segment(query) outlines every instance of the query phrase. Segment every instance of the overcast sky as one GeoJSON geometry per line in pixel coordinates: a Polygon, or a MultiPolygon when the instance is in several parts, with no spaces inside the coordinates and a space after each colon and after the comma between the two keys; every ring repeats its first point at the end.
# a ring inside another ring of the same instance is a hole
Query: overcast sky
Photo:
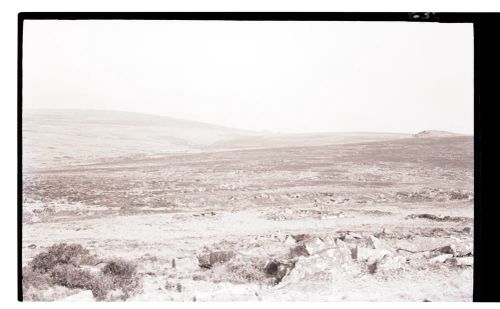
{"type": "Polygon", "coordinates": [[[282,22],[228,21],[32,21],[24,21],[23,108],[63,108],[120,110],[162,115],[252,130],[282,132],[368,131],[379,132],[416,132],[427,129],[444,130],[473,134],[473,32],[471,24],[444,24],[389,22],[282,22]]]}

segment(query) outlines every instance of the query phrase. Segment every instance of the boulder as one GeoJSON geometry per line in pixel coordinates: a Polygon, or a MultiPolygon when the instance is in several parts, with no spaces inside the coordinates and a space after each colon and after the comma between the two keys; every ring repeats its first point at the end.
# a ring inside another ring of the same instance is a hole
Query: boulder
{"type": "Polygon", "coordinates": [[[356,240],[356,238],[349,234],[347,234],[343,236],[342,239],[342,240],[347,241],[352,241],[356,240]]]}
{"type": "Polygon", "coordinates": [[[447,245],[445,246],[433,249],[428,251],[422,252],[422,255],[427,258],[432,258],[436,257],[440,255],[447,254],[455,255],[456,253],[456,247],[453,245],[447,245]]]}
{"type": "Polygon", "coordinates": [[[338,246],[340,247],[326,249],[318,253],[317,256],[324,259],[327,259],[332,266],[337,266],[344,265],[351,262],[351,252],[349,248],[347,247],[342,247],[338,246]]]}
{"type": "Polygon", "coordinates": [[[343,248],[350,250],[350,248],[348,244],[344,241],[338,238],[335,241],[336,247],[343,248]]]}
{"type": "Polygon", "coordinates": [[[442,254],[437,256],[436,256],[430,259],[429,262],[432,263],[443,263],[445,262],[450,258],[454,256],[451,254],[442,254]]]}
{"type": "Polygon", "coordinates": [[[473,244],[471,243],[467,244],[463,244],[457,247],[456,251],[454,255],[456,257],[464,257],[473,256],[473,244]]]}
{"type": "Polygon", "coordinates": [[[219,263],[223,263],[228,261],[236,255],[233,251],[214,251],[209,253],[198,256],[198,258],[199,266],[205,268],[211,268],[214,264],[219,263]]]}
{"type": "Polygon", "coordinates": [[[362,237],[362,235],[358,233],[354,232],[348,232],[348,236],[349,235],[354,238],[357,239],[361,239],[362,237]]]}
{"type": "Polygon", "coordinates": [[[367,247],[373,249],[382,250],[386,250],[391,251],[389,246],[382,240],[372,235],[369,235],[367,239],[367,247]]]}
{"type": "Polygon", "coordinates": [[[336,240],[333,236],[328,235],[320,238],[323,242],[327,248],[332,248],[337,247],[336,240]]]}
{"type": "Polygon", "coordinates": [[[445,254],[455,254],[456,252],[456,247],[453,245],[447,245],[442,247],[434,249],[433,251],[436,251],[445,254]]]}
{"type": "Polygon", "coordinates": [[[304,244],[298,244],[298,245],[291,247],[290,250],[289,256],[290,258],[294,258],[302,256],[309,256],[309,254],[306,249],[304,244]]]}
{"type": "Polygon", "coordinates": [[[473,256],[467,256],[465,257],[459,257],[451,258],[450,261],[452,265],[457,266],[473,266],[474,262],[473,256]]]}
{"type": "Polygon", "coordinates": [[[392,233],[392,231],[386,228],[383,228],[382,231],[378,232],[374,234],[375,237],[379,237],[388,235],[392,233]]]}
{"type": "Polygon", "coordinates": [[[326,244],[319,238],[318,237],[315,237],[302,241],[290,250],[290,257],[307,256],[313,255],[327,248],[326,244]]]}
{"type": "Polygon", "coordinates": [[[385,256],[378,264],[378,270],[383,270],[385,271],[390,270],[394,270],[403,268],[407,261],[406,257],[400,255],[397,255],[393,256],[385,256]]]}
{"type": "Polygon", "coordinates": [[[279,285],[286,285],[306,280],[312,280],[316,281],[329,280],[333,278],[334,273],[344,272],[347,264],[351,262],[350,252],[337,248],[332,248],[323,250],[312,256],[300,256],[295,263],[293,268],[289,272],[288,274],[284,276],[279,285]]]}
{"type": "Polygon", "coordinates": [[[296,244],[296,240],[291,236],[290,235],[286,235],[284,242],[287,245],[292,245],[296,244]]]}
{"type": "Polygon", "coordinates": [[[312,255],[326,248],[326,244],[319,238],[318,237],[314,237],[303,242],[305,249],[309,255],[312,255]]]}
{"type": "Polygon", "coordinates": [[[365,261],[369,264],[372,264],[376,262],[380,261],[385,257],[391,255],[391,252],[387,250],[383,249],[373,249],[364,247],[356,246],[351,251],[351,255],[353,259],[361,261],[365,261]]]}
{"type": "Polygon", "coordinates": [[[339,253],[339,254],[352,260],[352,250],[351,246],[353,246],[339,239],[336,239],[336,246],[334,247],[339,253]]]}
{"type": "Polygon", "coordinates": [[[307,239],[311,238],[311,235],[307,234],[299,234],[295,235],[291,235],[291,237],[295,239],[295,241],[299,242],[307,239]]]}

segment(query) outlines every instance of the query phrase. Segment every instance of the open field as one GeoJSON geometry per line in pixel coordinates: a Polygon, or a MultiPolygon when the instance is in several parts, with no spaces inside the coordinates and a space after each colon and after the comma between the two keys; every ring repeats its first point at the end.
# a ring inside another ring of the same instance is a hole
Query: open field
{"type": "MultiPolygon", "coordinates": [[[[472,300],[473,170],[473,137],[454,136],[400,139],[361,143],[229,151],[189,154],[167,154],[146,158],[133,158],[104,163],[73,165],[32,170],[23,174],[23,259],[25,266],[36,255],[55,243],[77,243],[103,259],[117,257],[135,261],[142,286],[129,300],[378,300],[447,301],[472,300]]],[[[39,290],[39,298],[53,300],[77,293],[79,289],[39,290]]]]}

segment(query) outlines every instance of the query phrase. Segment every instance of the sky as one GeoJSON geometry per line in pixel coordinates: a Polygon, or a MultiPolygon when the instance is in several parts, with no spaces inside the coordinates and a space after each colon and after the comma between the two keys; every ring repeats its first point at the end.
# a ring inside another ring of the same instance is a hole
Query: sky
{"type": "Polygon", "coordinates": [[[281,133],[348,132],[354,131],[415,133],[424,130],[443,130],[473,135],[473,29],[471,24],[410,23],[406,22],[258,21],[191,21],[77,20],[69,21],[47,20],[27,20],[24,26],[23,57],[23,108],[30,109],[96,109],[127,111],[167,116],[250,130],[281,133]]]}

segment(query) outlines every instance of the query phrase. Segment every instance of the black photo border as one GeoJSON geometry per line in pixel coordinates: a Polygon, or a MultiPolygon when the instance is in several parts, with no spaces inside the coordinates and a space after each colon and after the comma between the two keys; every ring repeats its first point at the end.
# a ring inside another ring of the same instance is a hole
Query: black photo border
{"type": "Polygon", "coordinates": [[[497,237],[499,233],[495,222],[498,217],[498,205],[492,202],[493,183],[485,180],[494,175],[492,170],[484,168],[486,161],[494,162],[494,151],[485,151],[485,146],[494,144],[493,129],[485,130],[485,124],[493,118],[495,102],[500,104],[500,70],[499,65],[500,49],[497,43],[500,39],[497,29],[500,22],[500,13],[440,13],[418,12],[261,12],[19,12],[18,17],[17,96],[17,242],[17,279],[18,301],[23,301],[22,282],[22,120],[23,25],[25,20],[212,20],[251,21],[389,21],[451,23],[472,23],[474,30],[474,250],[473,301],[500,301],[500,291],[498,287],[500,263],[494,248],[500,244],[497,237]]]}

